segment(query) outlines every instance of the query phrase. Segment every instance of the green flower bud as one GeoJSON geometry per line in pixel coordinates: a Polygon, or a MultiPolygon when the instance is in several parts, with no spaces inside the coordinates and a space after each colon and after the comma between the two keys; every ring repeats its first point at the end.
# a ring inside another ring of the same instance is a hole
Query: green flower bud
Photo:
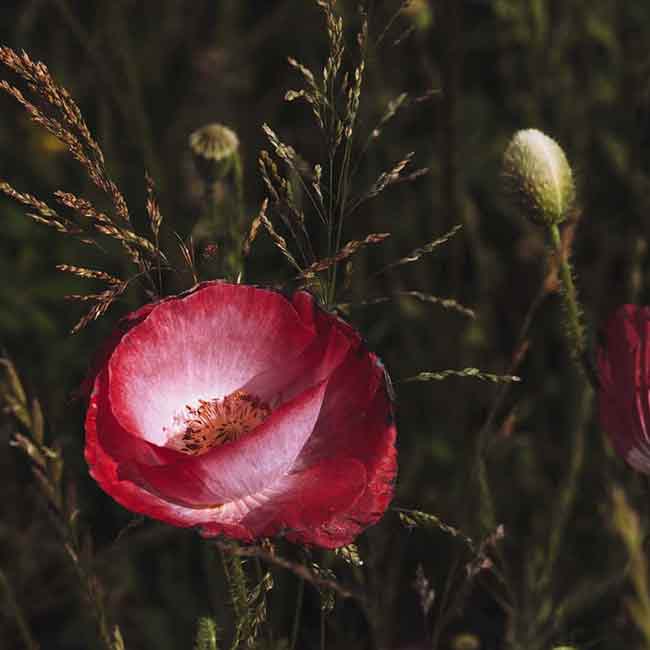
{"type": "Polygon", "coordinates": [[[238,156],[239,140],[235,132],[226,126],[215,123],[205,126],[193,132],[189,139],[189,145],[194,157],[197,170],[208,187],[225,177],[232,168],[238,156]]]}
{"type": "Polygon", "coordinates": [[[451,645],[454,650],[480,650],[481,646],[481,643],[479,639],[476,635],[469,633],[461,633],[452,638],[451,645]]]}
{"type": "Polygon", "coordinates": [[[556,225],[565,220],[575,201],[575,189],[572,170],[562,149],[554,140],[537,129],[519,130],[513,137],[505,151],[503,162],[503,177],[506,190],[516,207],[534,222],[547,225],[556,225]]]}
{"type": "Polygon", "coordinates": [[[427,0],[412,0],[403,7],[403,13],[409,16],[413,19],[414,25],[419,31],[425,31],[431,27],[433,23],[433,11],[427,0]]]}

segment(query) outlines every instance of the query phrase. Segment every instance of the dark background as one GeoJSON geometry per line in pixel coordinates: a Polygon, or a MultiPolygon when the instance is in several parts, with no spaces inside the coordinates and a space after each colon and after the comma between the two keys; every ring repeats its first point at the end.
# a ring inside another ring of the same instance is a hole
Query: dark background
{"type": "MultiPolygon", "coordinates": [[[[429,175],[384,191],[347,223],[345,241],[372,232],[392,232],[389,241],[358,256],[355,301],[409,289],[453,298],[477,311],[477,320],[411,298],[353,309],[349,316],[384,361],[397,387],[400,469],[395,505],[428,511],[474,535],[480,534],[468,500],[471,449],[499,388],[469,378],[400,386],[399,380],[421,371],[475,366],[492,373],[505,373],[523,320],[543,278],[547,253],[543,231],[507,208],[501,192],[500,159],[509,139],[517,129],[536,127],[560,142],[575,171],[581,219],[575,233],[573,261],[592,346],[607,315],[620,303],[647,301],[648,154],[650,5],[644,1],[582,0],[419,0],[397,18],[378,49],[371,49],[362,96],[360,132],[368,132],[395,95],[436,93],[397,115],[364,157],[356,182],[361,190],[410,151],[416,151],[414,165],[430,167],[429,175]],[[369,280],[370,273],[459,224],[465,227],[450,243],[411,266],[369,280]]],[[[146,227],[144,169],[154,176],[165,221],[164,246],[174,248],[173,231],[186,238],[201,212],[201,188],[187,145],[189,133],[208,122],[224,122],[238,133],[243,157],[247,214],[255,216],[265,191],[256,167],[259,149],[268,147],[260,126],[266,121],[309,162],[323,159],[322,141],[307,106],[283,101],[285,91],[300,86],[300,77],[285,61],[291,55],[319,73],[327,57],[327,35],[316,3],[304,0],[124,1],[33,0],[0,7],[0,41],[46,63],[57,80],[71,92],[105,152],[111,174],[125,194],[137,229],[146,227]]],[[[512,588],[510,613],[497,602],[503,586],[488,572],[474,580],[443,632],[440,648],[462,648],[458,634],[471,633],[483,648],[550,648],[563,641],[584,648],[636,647],[640,640],[624,606],[626,553],[609,525],[611,483],[626,483],[629,497],[645,515],[644,485],[607,448],[594,414],[588,416],[584,463],[551,586],[538,593],[535,576],[548,539],[550,513],[567,466],[578,415],[582,378],[572,369],[563,336],[560,300],[550,295],[536,313],[529,335],[530,350],[518,372],[523,381],[509,391],[491,427],[488,463],[498,518],[507,532],[500,548],[512,588]],[[565,597],[578,591],[596,594],[562,619],[555,613],[565,597]]],[[[84,378],[91,356],[119,318],[147,299],[135,290],[78,335],[68,335],[84,308],[64,300],[65,294],[89,291],[93,283],[55,272],[55,263],[83,264],[120,272],[120,259],[106,260],[26,218],[22,206],[0,198],[0,343],[45,409],[49,440],[62,444],[68,481],[75,486],[84,521],[95,538],[97,571],[105,587],[111,615],[121,625],[127,648],[191,648],[197,615],[212,613],[226,630],[231,616],[215,554],[193,533],[144,521],[116,543],[115,538],[132,517],[103,494],[87,475],[83,455],[83,403],[70,397],[84,378]]],[[[404,530],[393,512],[358,542],[366,559],[365,584],[373,606],[367,618],[351,603],[339,603],[328,621],[328,648],[426,647],[450,571],[461,561],[452,583],[463,583],[462,543],[442,531],[404,530]],[[433,612],[425,622],[412,585],[419,562],[436,593],[433,612]]],[[[94,631],[72,571],[21,453],[7,445],[14,427],[7,421],[0,430],[0,566],[43,649],[95,647],[94,631]]],[[[57,189],[95,196],[81,168],[7,96],[0,97],[0,179],[46,199],[57,189]]],[[[276,640],[289,635],[296,580],[278,571],[269,613],[276,640]]],[[[280,254],[262,234],[254,249],[250,281],[275,283],[290,275],[280,254]]],[[[318,597],[308,586],[299,648],[318,648],[318,597]]],[[[355,35],[361,23],[354,2],[338,3],[346,24],[346,70],[356,62],[355,35]]],[[[400,3],[369,1],[370,35],[376,40],[400,3]]],[[[8,608],[0,598],[0,648],[19,648],[21,643],[8,608]]],[[[335,564],[343,582],[354,582],[350,568],[335,564]]],[[[186,278],[168,281],[169,293],[186,288],[186,278]]]]}

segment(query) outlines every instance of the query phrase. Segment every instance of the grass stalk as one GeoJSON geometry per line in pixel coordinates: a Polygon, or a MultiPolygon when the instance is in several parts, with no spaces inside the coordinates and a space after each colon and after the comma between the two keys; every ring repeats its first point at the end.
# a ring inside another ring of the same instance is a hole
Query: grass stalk
{"type": "Polygon", "coordinates": [[[39,646],[32,633],[27,620],[16,598],[8,578],[4,572],[0,568],[0,593],[4,593],[4,599],[7,605],[8,609],[12,614],[17,626],[24,645],[27,650],[39,650],[39,646]]]}

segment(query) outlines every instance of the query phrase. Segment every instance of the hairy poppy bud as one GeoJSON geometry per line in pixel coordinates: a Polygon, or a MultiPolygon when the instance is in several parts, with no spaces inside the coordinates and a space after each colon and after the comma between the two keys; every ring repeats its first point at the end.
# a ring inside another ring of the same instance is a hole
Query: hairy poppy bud
{"type": "Polygon", "coordinates": [[[565,220],[575,200],[575,189],[572,170],[562,149],[554,140],[536,129],[520,130],[514,135],[505,151],[503,162],[503,174],[506,190],[516,207],[534,222],[547,225],[556,225],[565,220]]]}

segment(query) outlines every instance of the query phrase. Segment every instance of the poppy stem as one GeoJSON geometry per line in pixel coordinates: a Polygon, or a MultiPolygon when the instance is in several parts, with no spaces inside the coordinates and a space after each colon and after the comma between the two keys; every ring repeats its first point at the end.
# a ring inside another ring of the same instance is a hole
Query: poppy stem
{"type": "Polygon", "coordinates": [[[290,650],[295,650],[299,632],[304,594],[304,590],[305,582],[304,578],[299,578],[298,589],[296,600],[296,605],[293,622],[291,639],[290,650]]]}
{"type": "MultiPolygon", "coordinates": [[[[258,556],[254,560],[258,583],[261,588],[264,583],[264,572],[261,560],[258,556]]],[[[267,620],[265,625],[268,645],[270,649],[273,645],[273,632],[271,627],[268,623],[268,612],[267,614],[267,620]]],[[[262,589],[261,596],[265,604],[265,610],[269,609],[268,599],[266,594],[262,589]]]]}
{"type": "Polygon", "coordinates": [[[325,612],[321,606],[320,615],[320,650],[326,650],[326,616],[325,612]]]}
{"type": "Polygon", "coordinates": [[[552,241],[554,252],[556,253],[564,306],[566,316],[565,331],[572,358],[585,374],[589,380],[593,381],[592,372],[586,364],[586,348],[584,328],[582,321],[582,310],[579,304],[571,266],[567,254],[563,249],[560,233],[557,224],[549,224],[549,233],[552,241]]]}
{"type": "Polygon", "coordinates": [[[562,542],[575,502],[578,491],[580,477],[584,464],[586,431],[592,411],[593,393],[584,386],[581,393],[577,410],[577,416],[573,431],[573,438],[568,467],[568,471],[558,491],[550,521],[550,532],[544,568],[541,575],[537,580],[537,590],[545,597],[551,591],[553,575],[561,552],[562,542]]]}

